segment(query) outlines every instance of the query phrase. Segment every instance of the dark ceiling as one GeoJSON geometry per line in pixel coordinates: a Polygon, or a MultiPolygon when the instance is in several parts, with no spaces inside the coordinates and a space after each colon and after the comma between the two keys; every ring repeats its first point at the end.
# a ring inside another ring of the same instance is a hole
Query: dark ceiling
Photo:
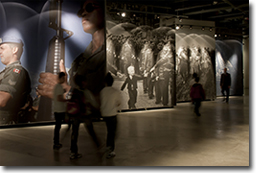
{"type": "Polygon", "coordinates": [[[120,11],[133,12],[147,14],[152,15],[158,15],[170,14],[177,18],[201,20],[211,21],[215,21],[216,32],[222,33],[226,33],[241,36],[249,36],[249,0],[148,0],[111,0],[107,0],[107,4],[109,11],[120,11]]]}

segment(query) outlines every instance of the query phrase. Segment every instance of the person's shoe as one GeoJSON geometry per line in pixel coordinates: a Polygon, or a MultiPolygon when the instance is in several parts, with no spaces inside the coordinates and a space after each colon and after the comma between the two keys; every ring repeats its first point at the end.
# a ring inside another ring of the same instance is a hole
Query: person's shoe
{"type": "Polygon", "coordinates": [[[76,153],[71,153],[70,158],[70,160],[74,160],[75,159],[83,157],[82,156],[82,154],[76,153]]]}
{"type": "Polygon", "coordinates": [[[108,159],[112,158],[116,156],[116,154],[113,150],[111,153],[110,151],[106,157],[108,159]]]}
{"type": "Polygon", "coordinates": [[[57,150],[61,148],[62,146],[62,144],[54,144],[53,147],[53,149],[57,150]]]}

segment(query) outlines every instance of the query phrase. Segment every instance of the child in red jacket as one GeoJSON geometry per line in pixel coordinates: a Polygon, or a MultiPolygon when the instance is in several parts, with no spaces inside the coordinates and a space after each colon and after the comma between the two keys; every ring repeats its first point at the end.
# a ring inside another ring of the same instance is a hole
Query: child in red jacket
{"type": "Polygon", "coordinates": [[[205,99],[205,94],[204,90],[202,86],[199,82],[199,77],[196,77],[195,80],[196,83],[192,85],[190,93],[190,96],[192,100],[192,102],[194,105],[194,112],[195,112],[197,116],[201,116],[200,112],[199,114],[199,109],[201,105],[201,101],[205,99]]]}

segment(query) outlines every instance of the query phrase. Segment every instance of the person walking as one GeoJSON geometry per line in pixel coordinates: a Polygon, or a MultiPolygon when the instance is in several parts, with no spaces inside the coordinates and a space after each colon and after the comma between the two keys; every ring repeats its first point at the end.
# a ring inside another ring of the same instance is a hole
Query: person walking
{"type": "Polygon", "coordinates": [[[196,77],[195,80],[196,83],[192,85],[190,92],[190,96],[192,100],[192,102],[194,105],[194,111],[197,116],[201,116],[200,112],[199,114],[199,109],[201,105],[201,101],[205,99],[205,94],[204,90],[202,86],[199,82],[199,77],[196,77]]]}
{"type": "Polygon", "coordinates": [[[231,83],[231,76],[228,72],[227,74],[227,68],[224,68],[224,73],[222,74],[221,75],[220,85],[222,94],[224,98],[223,97],[223,101],[226,101],[227,104],[229,102],[229,98],[231,83]],[[225,96],[225,91],[226,93],[226,99],[225,96]]]}
{"type": "Polygon", "coordinates": [[[75,75],[74,77],[74,81],[77,86],[72,91],[72,95],[69,101],[68,100],[68,104],[67,108],[68,114],[72,122],[71,146],[70,148],[71,152],[70,158],[71,160],[76,159],[82,157],[82,154],[78,153],[78,144],[77,146],[79,131],[80,123],[83,122],[87,131],[90,135],[98,148],[100,145],[93,127],[92,120],[91,121],[92,116],[96,116],[96,112],[100,111],[99,110],[99,106],[100,106],[96,101],[95,96],[86,88],[87,86],[86,80],[84,75],[75,75]]]}
{"type": "MultiPolygon", "coordinates": [[[[104,79],[106,74],[107,68],[106,57],[105,34],[105,16],[104,11],[105,0],[86,0],[81,7],[77,14],[81,18],[81,22],[84,32],[91,34],[92,38],[91,43],[87,46],[86,50],[82,53],[72,62],[71,67],[68,73],[69,77],[69,82],[66,81],[63,86],[67,93],[74,90],[77,86],[74,81],[74,77],[77,75],[81,75],[85,76],[86,81],[86,89],[92,93],[95,98],[97,103],[100,104],[99,95],[100,91],[104,88],[104,79]]],[[[52,98],[53,83],[55,83],[56,75],[51,73],[46,72],[40,74],[39,82],[42,83],[38,86],[38,90],[41,96],[52,98]]],[[[92,137],[93,127],[92,120],[88,119],[87,129],[92,137]]],[[[63,59],[59,62],[60,67],[60,71],[66,72],[63,59]]],[[[91,112],[95,112],[95,110],[90,110],[91,112]]],[[[77,154],[76,157],[71,158],[78,158],[77,154]]]]}
{"type": "Polygon", "coordinates": [[[108,159],[113,157],[116,155],[114,149],[115,151],[115,140],[117,125],[117,118],[118,110],[120,110],[121,102],[121,95],[120,91],[112,87],[114,80],[110,73],[109,72],[105,78],[105,83],[106,87],[102,89],[100,94],[101,102],[101,106],[100,108],[102,117],[106,123],[107,129],[107,137],[106,144],[108,153],[106,157],[108,159]]]}
{"type": "Polygon", "coordinates": [[[66,112],[66,99],[64,99],[64,94],[65,92],[62,86],[62,85],[65,81],[65,74],[64,72],[60,72],[58,75],[58,84],[56,84],[54,89],[53,96],[53,108],[55,119],[54,139],[54,141],[53,149],[60,149],[62,146],[63,145],[59,143],[60,131],[62,122],[65,118],[66,112]]]}

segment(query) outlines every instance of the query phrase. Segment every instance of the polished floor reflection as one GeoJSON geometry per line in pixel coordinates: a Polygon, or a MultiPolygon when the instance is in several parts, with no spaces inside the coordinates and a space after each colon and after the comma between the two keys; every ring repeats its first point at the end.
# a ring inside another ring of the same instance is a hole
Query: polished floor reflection
{"type": "Polygon", "coordinates": [[[106,127],[104,122],[95,122],[94,125],[95,130],[100,140],[104,144],[99,148],[96,147],[85,130],[82,124],[80,128],[79,143],[79,152],[83,154],[82,158],[72,161],[69,159],[70,151],[70,135],[71,131],[67,131],[67,125],[63,125],[61,131],[61,142],[64,146],[58,151],[54,151],[52,148],[54,125],[43,126],[0,129],[0,165],[3,166],[213,166],[249,166],[249,101],[248,97],[231,97],[229,104],[223,103],[220,97],[214,101],[207,101],[202,103],[201,111],[202,117],[197,117],[193,114],[191,104],[189,103],[180,103],[173,109],[150,110],[144,111],[120,113],[118,117],[118,133],[116,143],[116,156],[112,159],[106,159],[105,154],[105,149],[106,127]]]}

